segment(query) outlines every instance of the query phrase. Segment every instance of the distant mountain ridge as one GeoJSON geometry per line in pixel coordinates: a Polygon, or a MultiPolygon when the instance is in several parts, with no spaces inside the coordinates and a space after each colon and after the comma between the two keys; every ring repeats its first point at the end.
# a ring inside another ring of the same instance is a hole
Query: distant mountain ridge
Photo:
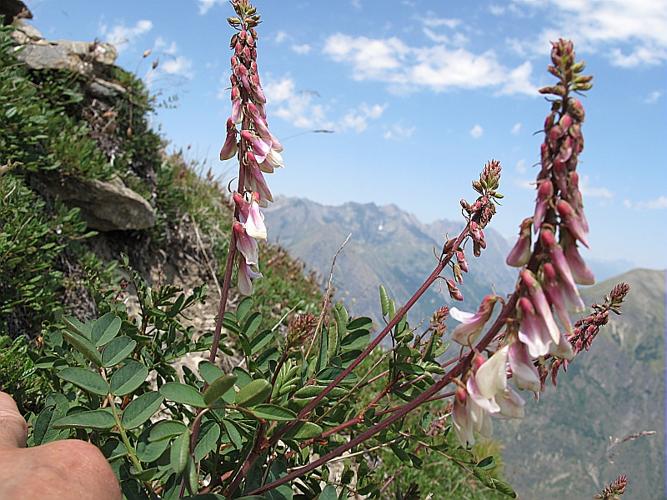
{"type": "MultiPolygon", "coordinates": [[[[324,278],[328,277],[333,256],[347,236],[352,233],[351,239],[337,260],[334,281],[339,296],[355,314],[369,315],[378,320],[378,285],[384,284],[399,303],[407,300],[432,270],[447,235],[454,236],[462,229],[464,223],[444,220],[426,224],[394,205],[379,206],[373,203],[361,203],[349,202],[339,206],[326,206],[309,200],[296,198],[280,198],[265,211],[270,240],[281,245],[324,278]]],[[[485,294],[494,292],[503,293],[510,291],[514,285],[516,275],[503,262],[510,247],[504,237],[489,227],[486,232],[487,248],[479,259],[474,258],[471,249],[467,254],[471,272],[465,276],[461,289],[466,300],[461,307],[476,307],[485,294]]],[[[435,286],[424,295],[411,314],[412,323],[429,318],[435,309],[452,302],[443,283],[435,286]]]]}

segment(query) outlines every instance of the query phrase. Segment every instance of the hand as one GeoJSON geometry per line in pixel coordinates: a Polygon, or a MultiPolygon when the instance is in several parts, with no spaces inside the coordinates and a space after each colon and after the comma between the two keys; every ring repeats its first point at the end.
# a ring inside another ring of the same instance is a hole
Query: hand
{"type": "Polygon", "coordinates": [[[4,500],[29,500],[72,499],[119,500],[121,496],[119,485],[113,472],[101,452],[93,445],[87,442],[73,439],[57,441],[31,448],[25,448],[27,436],[27,424],[19,412],[13,399],[6,393],[0,391],[0,498],[4,500]]]}

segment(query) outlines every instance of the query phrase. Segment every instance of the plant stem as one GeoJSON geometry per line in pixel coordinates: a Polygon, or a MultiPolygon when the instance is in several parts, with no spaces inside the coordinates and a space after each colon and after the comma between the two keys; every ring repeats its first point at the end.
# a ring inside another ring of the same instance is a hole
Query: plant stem
{"type": "Polygon", "coordinates": [[[128,437],[123,426],[114,401],[113,400],[113,396],[109,394],[108,399],[111,410],[122,440],[125,447],[128,453],[129,457],[138,473],[144,471],[139,460],[136,454],[136,451],[130,442],[128,437]]]}

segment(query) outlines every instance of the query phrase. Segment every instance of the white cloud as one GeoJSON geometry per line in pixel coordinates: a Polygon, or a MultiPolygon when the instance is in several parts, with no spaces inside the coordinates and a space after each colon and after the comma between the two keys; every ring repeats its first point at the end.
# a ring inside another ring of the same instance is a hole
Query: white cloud
{"type": "Polygon", "coordinates": [[[515,166],[515,169],[517,172],[522,174],[527,172],[527,166],[526,161],[525,159],[522,159],[518,160],[515,166]]]}
{"type": "Polygon", "coordinates": [[[459,26],[463,22],[459,19],[451,18],[442,18],[434,17],[432,12],[427,12],[426,16],[423,20],[423,24],[428,27],[439,27],[444,26],[448,28],[453,29],[459,26]]]}
{"type": "Polygon", "coordinates": [[[275,42],[279,44],[285,41],[288,37],[287,33],[283,31],[278,31],[275,36],[274,38],[275,42]]]}
{"type": "Polygon", "coordinates": [[[591,186],[589,176],[583,176],[580,183],[580,190],[583,195],[587,197],[595,198],[599,198],[609,200],[613,198],[613,194],[608,188],[604,187],[591,186]]]}
{"type": "Polygon", "coordinates": [[[295,44],[291,46],[291,50],[296,53],[302,55],[308,54],[311,51],[312,47],[308,44],[295,44]]]}
{"type": "Polygon", "coordinates": [[[529,81],[532,67],[529,61],[513,69],[503,67],[492,50],[477,55],[463,48],[451,48],[441,44],[424,47],[409,46],[397,37],[381,38],[356,37],[338,33],[327,37],[323,51],[335,61],[351,65],[352,69],[352,78],[356,80],[374,80],[388,84],[391,90],[402,92],[424,89],[440,92],[456,88],[496,88],[499,94],[525,94],[536,95],[534,86],[529,81]]]}
{"type": "Polygon", "coordinates": [[[472,137],[476,139],[480,138],[483,134],[484,130],[482,126],[478,124],[475,124],[471,129],[469,132],[472,137]]]}
{"type": "Polygon", "coordinates": [[[362,4],[361,0],[350,0],[351,5],[356,9],[360,9],[362,8],[362,4]]]}
{"type": "Polygon", "coordinates": [[[503,6],[495,4],[491,4],[489,7],[489,11],[492,15],[496,16],[500,16],[504,14],[506,9],[503,6]]]}
{"type": "Polygon", "coordinates": [[[655,91],[650,92],[644,101],[645,103],[650,104],[656,103],[660,98],[662,96],[662,92],[657,90],[653,90],[655,91]]]}
{"type": "Polygon", "coordinates": [[[227,3],[226,0],[198,0],[199,8],[199,15],[205,15],[213,6],[218,5],[224,5],[227,3]]]}
{"type": "Polygon", "coordinates": [[[511,129],[511,134],[514,135],[518,135],[520,132],[522,128],[522,123],[520,122],[518,122],[514,124],[511,129]]]}
{"type": "Polygon", "coordinates": [[[297,128],[312,129],[332,129],[336,131],[352,131],[360,133],[367,129],[371,121],[379,119],[386,109],[386,105],[362,103],[354,108],[347,110],[342,117],[335,119],[329,116],[332,107],[317,101],[320,95],[313,91],[298,91],[294,80],[288,76],[277,79],[267,78],[264,89],[269,105],[273,107],[272,115],[288,122],[297,128]]]}
{"type": "Polygon", "coordinates": [[[654,210],[667,209],[667,196],[662,195],[654,199],[637,202],[633,202],[627,199],[623,201],[626,208],[633,208],[637,210],[654,210]]]}
{"type": "Polygon", "coordinates": [[[183,76],[187,78],[192,78],[192,61],[184,56],[178,56],[176,57],[165,61],[161,63],[159,67],[166,74],[183,76]]]}
{"type": "Polygon", "coordinates": [[[136,39],[149,32],[153,28],[153,23],[149,20],[144,19],[136,22],[134,26],[126,26],[123,24],[118,24],[110,28],[104,24],[100,28],[102,38],[106,41],[116,46],[119,53],[131,46],[136,39]]]}
{"type": "Polygon", "coordinates": [[[579,51],[600,51],[606,54],[612,65],[628,68],[644,65],[652,65],[661,64],[667,61],[667,1],[661,0],[513,0],[512,6],[521,11],[528,11],[540,14],[548,13],[549,25],[538,35],[537,39],[520,41],[521,51],[537,52],[541,54],[548,45],[548,41],[556,39],[561,36],[574,40],[579,51]]]}
{"type": "Polygon", "coordinates": [[[178,51],[177,44],[173,41],[169,43],[162,36],[158,36],[155,41],[153,49],[154,52],[160,52],[167,55],[174,56],[176,55],[178,51]]]}
{"type": "Polygon", "coordinates": [[[401,141],[406,140],[413,136],[413,135],[416,130],[415,126],[406,127],[398,123],[394,124],[385,131],[383,135],[384,139],[389,140],[401,141]]]}

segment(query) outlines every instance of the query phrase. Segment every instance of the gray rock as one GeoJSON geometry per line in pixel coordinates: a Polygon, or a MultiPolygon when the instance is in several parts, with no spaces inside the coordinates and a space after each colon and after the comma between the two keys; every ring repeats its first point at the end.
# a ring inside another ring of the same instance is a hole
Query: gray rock
{"type": "Polygon", "coordinates": [[[80,208],[82,217],[86,220],[90,228],[102,231],[127,230],[141,230],[151,228],[155,223],[155,211],[147,201],[137,193],[125,186],[121,179],[115,178],[110,181],[102,181],[67,177],[61,178],[53,174],[39,176],[44,188],[50,194],[72,205],[80,208]]]}
{"type": "MultiPolygon", "coordinates": [[[[95,63],[105,65],[113,64],[117,55],[116,49],[110,44],[94,42],[68,41],[50,41],[40,40],[35,42],[27,41],[17,53],[17,58],[33,69],[63,69],[86,75],[92,74],[95,68],[95,63]]],[[[27,37],[23,31],[23,36],[27,37]]]]}
{"type": "Polygon", "coordinates": [[[88,88],[91,94],[96,97],[110,99],[126,93],[126,89],[120,85],[100,78],[96,78],[89,83],[88,88]]]}
{"type": "Polygon", "coordinates": [[[33,43],[39,41],[43,39],[41,32],[32,25],[28,24],[21,20],[15,22],[15,30],[12,34],[12,36],[17,43],[22,44],[33,43]]]}

